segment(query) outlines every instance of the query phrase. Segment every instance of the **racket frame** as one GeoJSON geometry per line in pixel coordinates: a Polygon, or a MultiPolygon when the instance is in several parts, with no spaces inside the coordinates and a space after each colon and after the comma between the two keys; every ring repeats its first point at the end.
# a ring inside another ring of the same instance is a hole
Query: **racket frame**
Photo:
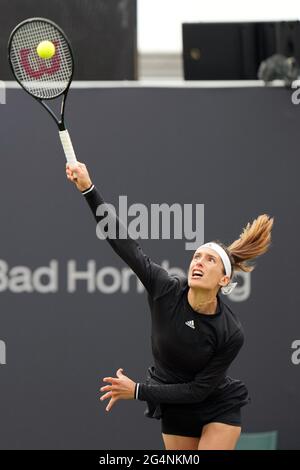
{"type": "Polygon", "coordinates": [[[64,120],[65,106],[68,92],[72,82],[74,74],[74,55],[72,49],[71,44],[68,38],[62,29],[54,22],[48,19],[40,17],[32,17],[34,18],[27,19],[18,24],[12,31],[9,38],[8,45],[8,60],[13,74],[16,80],[19,84],[30,96],[34,98],[45,108],[56,123],[60,131],[66,131],[64,120]],[[72,61],[72,72],[70,77],[69,82],[66,88],[54,98],[40,98],[31,93],[23,86],[21,82],[15,74],[11,59],[10,54],[12,43],[13,38],[16,32],[24,25],[35,21],[39,21],[47,23],[51,25],[58,30],[63,37],[66,41],[69,48],[70,53],[72,61]],[[63,95],[60,111],[60,118],[59,120],[53,110],[43,101],[48,100],[55,100],[61,96],[63,95]]]}

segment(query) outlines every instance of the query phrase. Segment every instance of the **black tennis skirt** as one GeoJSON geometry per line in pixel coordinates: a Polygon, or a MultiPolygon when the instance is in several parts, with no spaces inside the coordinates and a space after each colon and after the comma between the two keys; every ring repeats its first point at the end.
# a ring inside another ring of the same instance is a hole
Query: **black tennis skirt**
{"type": "Polygon", "coordinates": [[[216,389],[210,396],[200,403],[182,404],[172,404],[147,402],[147,408],[144,413],[146,417],[152,418],[161,419],[161,429],[162,433],[182,436],[195,437],[200,437],[204,425],[214,422],[218,422],[236,426],[241,426],[241,408],[251,401],[245,384],[241,381],[227,376],[221,386],[216,389]]]}

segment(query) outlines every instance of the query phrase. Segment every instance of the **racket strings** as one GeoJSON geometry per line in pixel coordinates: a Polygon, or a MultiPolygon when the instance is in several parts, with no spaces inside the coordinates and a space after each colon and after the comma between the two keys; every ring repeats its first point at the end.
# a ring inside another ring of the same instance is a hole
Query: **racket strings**
{"type": "Polygon", "coordinates": [[[24,24],[17,30],[12,38],[10,50],[11,63],[17,79],[28,92],[37,97],[43,99],[51,99],[56,97],[63,93],[68,86],[72,76],[73,70],[73,58],[68,43],[62,34],[52,24],[44,22],[40,20],[36,20],[24,24]],[[50,59],[41,59],[38,55],[36,50],[39,43],[45,40],[53,42],[56,48],[54,56],[50,59]]]}

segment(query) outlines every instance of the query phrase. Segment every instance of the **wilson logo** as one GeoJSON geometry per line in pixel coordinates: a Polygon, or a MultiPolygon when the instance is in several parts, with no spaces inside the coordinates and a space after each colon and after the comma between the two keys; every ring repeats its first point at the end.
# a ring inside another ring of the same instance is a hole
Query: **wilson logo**
{"type": "Polygon", "coordinates": [[[34,57],[35,61],[38,65],[37,69],[33,68],[32,63],[31,65],[30,57],[32,53],[32,49],[24,48],[19,51],[20,56],[20,61],[23,68],[27,75],[31,78],[35,79],[39,79],[45,74],[49,75],[53,75],[60,70],[60,56],[58,52],[59,41],[52,41],[56,49],[56,53],[50,61],[49,59],[49,66],[45,64],[45,60],[43,60],[38,57],[34,57]]]}

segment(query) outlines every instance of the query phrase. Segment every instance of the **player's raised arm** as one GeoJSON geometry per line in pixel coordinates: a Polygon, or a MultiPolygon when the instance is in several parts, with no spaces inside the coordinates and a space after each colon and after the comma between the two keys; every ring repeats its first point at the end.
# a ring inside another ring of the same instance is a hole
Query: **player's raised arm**
{"type": "Polygon", "coordinates": [[[163,295],[177,283],[177,279],[169,275],[167,271],[152,261],[148,256],[144,254],[138,242],[130,237],[126,228],[112,210],[105,202],[93,183],[85,164],[79,162],[73,165],[67,164],[66,171],[67,178],[76,185],[77,189],[83,194],[97,222],[98,223],[104,220],[108,213],[110,220],[115,227],[115,237],[111,236],[105,226],[105,237],[114,250],[128,265],[136,274],[144,285],[151,297],[157,298],[163,295]],[[99,207],[102,206],[101,214],[99,215],[99,207]],[[122,238],[118,236],[122,232],[122,238]]]}

